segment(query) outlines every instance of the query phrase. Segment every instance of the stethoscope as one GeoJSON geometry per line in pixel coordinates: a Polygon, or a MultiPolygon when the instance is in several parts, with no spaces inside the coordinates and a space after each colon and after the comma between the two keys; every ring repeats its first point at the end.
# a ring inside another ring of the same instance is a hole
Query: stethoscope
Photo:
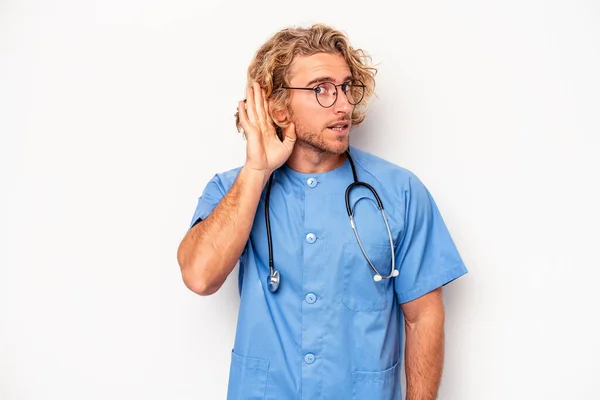
{"type": "MultiPolygon", "coordinates": [[[[354,181],[346,188],[345,197],[346,208],[350,221],[351,228],[352,228],[360,248],[375,275],[373,278],[375,282],[386,280],[399,275],[399,271],[395,269],[395,259],[393,239],[386,214],[381,200],[376,191],[372,186],[364,182],[358,181],[355,165],[349,151],[345,151],[351,166],[354,181]],[[360,186],[367,188],[374,196],[385,223],[391,248],[391,271],[389,275],[381,275],[377,270],[366,253],[358,233],[354,219],[354,210],[350,205],[350,194],[353,189],[360,186]]],[[[265,201],[265,216],[269,255],[269,265],[270,273],[267,279],[268,288],[272,292],[276,292],[280,284],[280,274],[278,270],[274,268],[272,238],[270,227],[269,210],[269,204],[273,175],[271,175],[268,182],[265,201]]]]}

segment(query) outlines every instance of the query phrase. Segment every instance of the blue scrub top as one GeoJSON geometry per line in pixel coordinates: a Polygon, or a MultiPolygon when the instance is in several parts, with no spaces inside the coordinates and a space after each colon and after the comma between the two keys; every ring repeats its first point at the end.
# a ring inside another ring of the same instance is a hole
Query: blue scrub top
{"type": "MultiPolygon", "coordinates": [[[[296,172],[285,165],[274,172],[270,203],[270,217],[275,267],[281,273],[281,283],[277,292],[271,293],[266,285],[269,272],[267,238],[264,213],[266,188],[259,203],[249,240],[240,258],[239,278],[240,304],[235,342],[232,350],[228,392],[228,399],[394,399],[401,400],[400,369],[404,328],[400,304],[413,300],[463,275],[467,271],[431,195],[421,181],[409,171],[351,146],[350,152],[355,162],[358,178],[375,188],[385,208],[393,237],[398,277],[376,282],[351,228],[345,204],[345,189],[354,180],[348,159],[341,167],[326,173],[308,174],[296,172]]],[[[386,226],[373,196],[368,189],[360,187],[353,190],[350,198],[360,238],[371,261],[382,275],[390,274],[391,250],[386,226]]],[[[199,200],[191,223],[207,218],[232,185],[240,169],[214,175],[199,200]]]]}

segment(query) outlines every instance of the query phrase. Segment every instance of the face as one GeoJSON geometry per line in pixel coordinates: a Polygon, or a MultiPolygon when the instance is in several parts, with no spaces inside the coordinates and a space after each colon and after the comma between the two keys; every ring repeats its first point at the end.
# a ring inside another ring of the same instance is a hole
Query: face
{"type": "MultiPolygon", "coordinates": [[[[310,90],[290,90],[291,102],[287,117],[294,123],[297,137],[296,145],[320,153],[340,155],[347,150],[349,143],[349,136],[351,125],[351,117],[354,107],[349,101],[339,86],[337,92],[337,99],[332,107],[326,108],[322,107],[316,99],[315,92],[310,90]]],[[[300,88],[313,88],[324,82],[331,82],[337,85],[347,82],[352,79],[350,68],[341,54],[318,53],[310,56],[298,57],[291,63],[289,86],[300,88]]]]}

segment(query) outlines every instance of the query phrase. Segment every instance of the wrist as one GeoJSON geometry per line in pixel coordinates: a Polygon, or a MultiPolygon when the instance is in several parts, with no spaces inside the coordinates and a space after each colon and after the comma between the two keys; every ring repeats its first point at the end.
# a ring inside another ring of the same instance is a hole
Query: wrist
{"type": "Polygon", "coordinates": [[[254,184],[260,184],[262,189],[267,182],[273,171],[267,170],[261,170],[255,169],[251,167],[246,164],[241,168],[240,174],[245,178],[244,180],[254,184]]]}

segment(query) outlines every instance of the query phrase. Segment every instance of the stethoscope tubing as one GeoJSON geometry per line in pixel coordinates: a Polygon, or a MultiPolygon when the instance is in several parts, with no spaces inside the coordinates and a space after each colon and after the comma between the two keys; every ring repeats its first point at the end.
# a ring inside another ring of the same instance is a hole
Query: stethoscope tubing
{"type": "MultiPolygon", "coordinates": [[[[350,224],[362,252],[370,267],[375,274],[373,278],[376,282],[393,278],[399,275],[399,271],[395,269],[395,256],[393,240],[388,220],[381,200],[375,189],[367,183],[359,181],[357,175],[354,161],[349,151],[345,151],[351,166],[354,181],[346,188],[345,197],[346,209],[350,220],[350,224]],[[374,196],[385,223],[390,242],[392,263],[392,267],[389,275],[384,276],[379,273],[368,256],[365,250],[357,230],[352,207],[350,205],[350,194],[353,189],[361,186],[367,188],[374,196]]],[[[266,280],[270,291],[275,292],[279,288],[280,280],[280,276],[279,271],[274,268],[274,262],[272,238],[269,214],[269,203],[273,177],[273,173],[269,178],[266,191],[265,206],[265,216],[269,255],[269,276],[266,280]]]]}

